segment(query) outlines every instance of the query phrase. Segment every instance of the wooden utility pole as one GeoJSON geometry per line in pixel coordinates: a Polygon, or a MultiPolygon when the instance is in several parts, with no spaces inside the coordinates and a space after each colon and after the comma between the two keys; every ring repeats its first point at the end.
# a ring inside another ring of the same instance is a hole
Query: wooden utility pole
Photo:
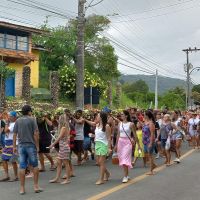
{"type": "Polygon", "coordinates": [[[156,75],[155,79],[156,77],[155,84],[155,108],[157,111],[158,107],[158,71],[156,68],[156,75]]]}
{"type": "Polygon", "coordinates": [[[78,16],[77,35],[77,46],[76,65],[77,70],[76,79],[76,107],[80,109],[83,109],[84,107],[84,40],[85,22],[85,6],[86,0],[78,0],[78,16]]]}
{"type": "Polygon", "coordinates": [[[192,48],[185,49],[183,50],[186,54],[187,64],[186,62],[186,67],[185,71],[187,75],[187,82],[186,80],[187,84],[186,97],[186,109],[188,109],[188,107],[192,107],[191,96],[190,80],[190,70],[192,69],[192,65],[189,62],[189,53],[191,52],[195,52],[200,51],[200,49],[199,49],[195,47],[195,48],[192,49],[192,48]]]}

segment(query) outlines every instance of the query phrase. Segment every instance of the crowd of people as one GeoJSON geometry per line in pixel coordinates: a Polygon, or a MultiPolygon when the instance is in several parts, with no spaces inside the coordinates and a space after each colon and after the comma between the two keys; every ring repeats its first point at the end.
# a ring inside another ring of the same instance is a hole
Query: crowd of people
{"type": "Polygon", "coordinates": [[[29,105],[25,105],[20,112],[13,111],[7,112],[0,109],[0,138],[2,166],[4,170],[4,177],[0,179],[1,182],[8,181],[16,181],[20,180],[20,194],[25,194],[25,178],[28,173],[33,176],[35,193],[39,193],[44,190],[38,185],[39,176],[39,172],[46,172],[45,158],[49,160],[50,164],[50,171],[56,171],[55,177],[48,182],[55,183],[67,184],[71,182],[71,177],[75,176],[72,159],[75,155],[76,161],[76,165],[83,165],[91,157],[99,168],[99,177],[95,185],[100,185],[106,183],[109,179],[111,175],[106,164],[107,159],[111,156],[123,170],[123,174],[122,183],[127,183],[130,179],[129,174],[129,170],[134,167],[138,159],[143,159],[144,168],[149,166],[149,170],[148,175],[154,175],[154,170],[157,166],[154,160],[160,157],[164,157],[166,166],[172,165],[171,156],[171,152],[175,153],[175,163],[180,163],[182,141],[186,139],[191,147],[200,149],[200,113],[197,109],[183,112],[178,110],[170,111],[166,109],[162,111],[158,110],[141,110],[134,108],[130,108],[120,111],[111,111],[107,106],[101,110],[82,111],[81,109],[77,110],[73,114],[69,109],[65,109],[61,112],[57,113],[53,116],[45,111],[41,110],[39,114],[33,110],[29,105]],[[14,171],[14,176],[11,180],[9,172],[9,163],[11,163],[14,171]],[[62,168],[65,168],[65,176],[61,177],[62,168]],[[56,159],[52,155],[52,151],[56,152],[56,159]],[[38,162],[39,157],[40,169],[38,162]]]}

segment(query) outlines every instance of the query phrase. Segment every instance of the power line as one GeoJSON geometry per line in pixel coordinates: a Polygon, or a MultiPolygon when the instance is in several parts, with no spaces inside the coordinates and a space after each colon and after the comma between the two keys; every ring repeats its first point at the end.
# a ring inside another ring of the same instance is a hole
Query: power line
{"type": "Polygon", "coordinates": [[[152,8],[148,10],[140,11],[124,15],[121,15],[119,16],[120,15],[110,16],[114,18],[117,17],[126,17],[138,14],[141,14],[150,12],[154,11],[161,10],[168,8],[174,7],[178,5],[181,5],[195,1],[193,0],[187,0],[189,1],[178,2],[180,3],[170,4],[168,5],[155,8],[152,8]]]}
{"type": "MultiPolygon", "coordinates": [[[[132,57],[136,58],[137,60],[141,61],[141,59],[146,60],[146,61],[158,66],[160,70],[161,69],[165,71],[166,71],[171,74],[172,72],[171,70],[166,70],[165,68],[161,68],[161,66],[157,64],[150,61],[148,61],[150,60],[140,55],[136,52],[134,52],[129,48],[125,46],[125,45],[121,43],[116,40],[115,40],[108,38],[111,42],[118,46],[118,47],[124,51],[132,57]],[[139,57],[136,57],[137,56],[139,57]]],[[[179,75],[179,76],[181,75],[175,72],[173,72],[173,73],[179,75]]],[[[148,67],[152,68],[152,66],[148,65],[148,67]]],[[[154,67],[154,72],[157,68],[154,67]]],[[[146,64],[143,60],[142,62],[145,64],[146,64]]],[[[180,76],[184,76],[184,77],[186,76],[182,75],[180,76]]],[[[111,38],[113,37],[111,36],[110,36],[111,38]]]]}
{"type": "Polygon", "coordinates": [[[174,13],[182,12],[187,10],[196,8],[200,6],[200,5],[196,5],[196,6],[189,7],[184,9],[181,9],[176,11],[168,12],[164,13],[151,16],[147,17],[136,18],[131,20],[125,20],[115,21],[111,23],[120,23],[135,22],[141,20],[147,20],[163,16],[171,14],[176,14],[174,13]]]}
{"type": "Polygon", "coordinates": [[[66,19],[70,19],[71,16],[65,14],[59,13],[61,12],[56,12],[52,10],[47,9],[40,6],[35,5],[33,4],[27,3],[23,1],[8,0],[7,1],[20,5],[23,5],[27,7],[31,7],[32,8],[37,9],[51,13],[56,14],[56,15],[64,17],[66,19]]]}

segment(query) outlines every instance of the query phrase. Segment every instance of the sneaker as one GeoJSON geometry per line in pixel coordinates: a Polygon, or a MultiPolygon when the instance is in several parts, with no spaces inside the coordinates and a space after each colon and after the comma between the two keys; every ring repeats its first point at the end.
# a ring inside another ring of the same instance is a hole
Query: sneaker
{"type": "Polygon", "coordinates": [[[159,159],[160,155],[159,154],[159,152],[155,158],[158,159],[159,159]]]}
{"type": "Polygon", "coordinates": [[[125,177],[122,179],[122,183],[127,183],[129,179],[127,178],[129,177],[125,177]]]}
{"type": "Polygon", "coordinates": [[[180,159],[178,158],[177,157],[174,161],[174,162],[179,163],[180,163],[180,159]]]}
{"type": "Polygon", "coordinates": [[[176,158],[174,162],[180,163],[180,159],[178,158],[176,158]]]}

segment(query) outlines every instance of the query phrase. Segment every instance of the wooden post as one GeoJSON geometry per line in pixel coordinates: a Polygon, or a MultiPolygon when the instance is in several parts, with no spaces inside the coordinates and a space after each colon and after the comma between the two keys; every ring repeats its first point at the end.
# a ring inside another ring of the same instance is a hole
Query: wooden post
{"type": "Polygon", "coordinates": [[[24,66],[22,74],[22,98],[27,102],[25,103],[30,104],[31,98],[31,87],[30,82],[31,70],[29,66],[24,66]]]}
{"type": "Polygon", "coordinates": [[[122,93],[121,84],[120,82],[117,82],[116,89],[116,102],[117,108],[119,108],[121,104],[121,97],[122,93]]]}
{"type": "Polygon", "coordinates": [[[53,106],[57,108],[59,103],[59,75],[57,71],[53,71],[51,72],[50,73],[50,85],[51,97],[53,106]]]}

